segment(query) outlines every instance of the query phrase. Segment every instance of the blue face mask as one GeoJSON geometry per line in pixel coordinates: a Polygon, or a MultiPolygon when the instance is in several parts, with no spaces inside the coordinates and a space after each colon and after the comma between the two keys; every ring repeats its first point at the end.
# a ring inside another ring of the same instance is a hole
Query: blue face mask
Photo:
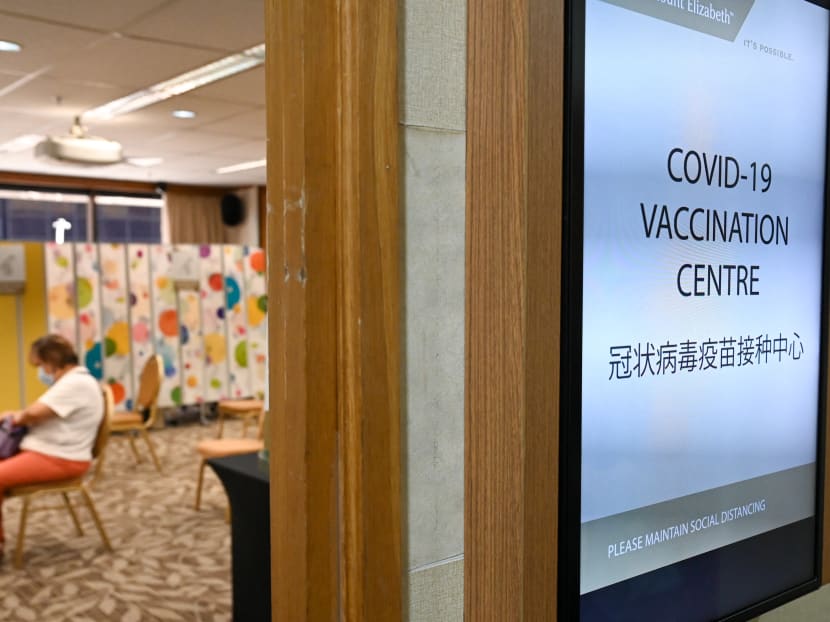
{"type": "Polygon", "coordinates": [[[43,367],[38,367],[38,378],[43,384],[47,386],[51,386],[54,382],[54,376],[44,371],[43,367]]]}

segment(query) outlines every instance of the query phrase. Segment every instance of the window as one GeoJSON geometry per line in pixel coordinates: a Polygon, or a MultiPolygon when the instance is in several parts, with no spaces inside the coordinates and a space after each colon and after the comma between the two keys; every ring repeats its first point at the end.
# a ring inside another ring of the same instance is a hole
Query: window
{"type": "Polygon", "coordinates": [[[3,191],[0,195],[0,233],[4,240],[55,241],[56,229],[53,225],[62,218],[68,225],[63,228],[65,241],[84,241],[88,239],[88,224],[87,217],[89,198],[85,195],[70,195],[54,193],[3,191]]]}
{"type": "Polygon", "coordinates": [[[162,199],[134,197],[108,196],[96,196],[94,200],[94,214],[96,229],[96,240],[100,242],[119,243],[161,243],[161,210],[163,203],[162,199]]]}
{"type": "Polygon", "coordinates": [[[62,229],[65,242],[93,241],[115,243],[161,243],[161,218],[163,199],[155,197],[97,195],[93,196],[83,193],[66,193],[0,189],[0,240],[38,241],[55,241],[57,231],[62,229]],[[59,223],[60,219],[64,219],[67,223],[59,223]]]}

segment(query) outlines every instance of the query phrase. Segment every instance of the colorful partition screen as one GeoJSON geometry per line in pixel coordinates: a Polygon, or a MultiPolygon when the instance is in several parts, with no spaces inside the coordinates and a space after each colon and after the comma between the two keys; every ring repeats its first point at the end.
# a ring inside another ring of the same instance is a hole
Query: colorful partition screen
{"type": "Polygon", "coordinates": [[[75,285],[78,332],[77,351],[81,361],[92,373],[99,380],[103,379],[102,330],[100,318],[101,301],[100,270],[98,259],[98,246],[91,244],[76,244],[75,249],[75,285]]]}
{"type": "Polygon", "coordinates": [[[53,243],[47,243],[44,248],[47,289],[48,313],[48,325],[47,332],[61,335],[77,346],[77,319],[75,299],[75,268],[74,263],[75,255],[73,245],[60,245],[53,243]]]}
{"type": "Polygon", "coordinates": [[[178,315],[176,288],[170,274],[172,263],[172,246],[150,246],[150,264],[152,287],[153,329],[155,353],[162,357],[163,365],[163,377],[159,397],[159,406],[166,407],[182,404],[180,357],[179,347],[180,341],[180,329],[178,315]]]}
{"type": "MultiPolygon", "coordinates": [[[[180,330],[180,350],[182,399],[183,403],[201,403],[204,399],[204,348],[203,344],[200,296],[198,289],[187,289],[178,290],[178,303],[180,330]]],[[[180,246],[176,247],[178,252],[191,258],[194,265],[198,265],[199,247],[195,246],[180,246]]]]}
{"type": "Polygon", "coordinates": [[[247,354],[251,385],[251,393],[260,399],[264,399],[267,371],[266,361],[267,349],[266,316],[267,306],[265,272],[266,264],[265,252],[261,249],[246,247],[246,255],[244,263],[248,338],[247,354]]]}
{"type": "Polygon", "coordinates": [[[230,391],[232,397],[236,398],[251,394],[251,385],[248,361],[247,319],[244,286],[244,270],[245,248],[237,246],[224,246],[224,258],[227,330],[229,351],[230,391]]]}
{"type": "Polygon", "coordinates": [[[217,401],[221,399],[264,395],[267,365],[265,255],[261,248],[213,245],[195,246],[91,244],[44,245],[46,323],[42,332],[58,332],[77,345],[82,362],[113,388],[119,410],[131,410],[141,369],[150,355],[161,354],[164,364],[164,377],[159,402],[162,407],[217,401]],[[180,287],[170,273],[173,251],[194,255],[199,267],[198,287],[180,287]]]}
{"type": "Polygon", "coordinates": [[[203,391],[206,401],[217,401],[229,397],[229,381],[227,337],[225,322],[225,295],[222,246],[200,246],[200,284],[201,310],[204,350],[204,384],[203,391]]]}
{"type": "Polygon", "coordinates": [[[128,285],[129,317],[130,324],[129,333],[131,344],[131,365],[130,374],[133,393],[137,392],[141,370],[148,360],[155,353],[152,337],[153,332],[149,256],[149,246],[141,244],[127,246],[127,255],[126,277],[128,285]]]}
{"type": "Polygon", "coordinates": [[[127,259],[124,245],[106,244],[99,247],[101,300],[101,324],[107,327],[102,339],[103,351],[103,379],[111,386],[116,407],[130,410],[133,403],[133,389],[131,368],[130,311],[126,264],[127,259]]]}

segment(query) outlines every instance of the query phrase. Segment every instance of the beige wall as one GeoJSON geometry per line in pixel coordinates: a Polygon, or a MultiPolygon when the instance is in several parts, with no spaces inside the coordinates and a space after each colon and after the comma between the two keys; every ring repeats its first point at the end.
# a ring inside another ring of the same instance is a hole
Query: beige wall
{"type": "Polygon", "coordinates": [[[410,622],[448,622],[462,619],[463,600],[464,326],[465,152],[465,66],[466,0],[401,0],[402,65],[401,116],[404,151],[405,291],[405,337],[406,471],[409,589],[410,622]]]}
{"type": "Polygon", "coordinates": [[[760,617],[757,622],[825,622],[830,619],[830,587],[825,586],[819,590],[781,607],[760,617]]]}

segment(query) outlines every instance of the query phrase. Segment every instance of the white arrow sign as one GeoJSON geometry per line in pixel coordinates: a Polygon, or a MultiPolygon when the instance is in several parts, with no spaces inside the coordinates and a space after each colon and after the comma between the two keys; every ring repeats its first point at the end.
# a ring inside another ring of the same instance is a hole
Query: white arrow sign
{"type": "Polygon", "coordinates": [[[52,222],[52,226],[55,230],[55,240],[57,244],[63,244],[65,240],[65,232],[71,230],[72,224],[64,218],[62,217],[52,222]]]}

